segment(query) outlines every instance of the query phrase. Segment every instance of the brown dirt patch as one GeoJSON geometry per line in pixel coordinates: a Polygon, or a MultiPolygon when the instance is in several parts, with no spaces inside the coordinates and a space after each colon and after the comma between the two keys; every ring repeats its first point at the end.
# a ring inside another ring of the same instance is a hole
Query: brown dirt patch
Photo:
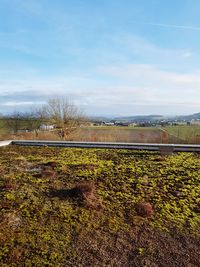
{"type": "Polygon", "coordinates": [[[135,208],[138,215],[142,216],[143,217],[152,217],[154,214],[154,210],[152,205],[150,204],[152,203],[146,202],[140,202],[142,203],[138,203],[135,208]]]}

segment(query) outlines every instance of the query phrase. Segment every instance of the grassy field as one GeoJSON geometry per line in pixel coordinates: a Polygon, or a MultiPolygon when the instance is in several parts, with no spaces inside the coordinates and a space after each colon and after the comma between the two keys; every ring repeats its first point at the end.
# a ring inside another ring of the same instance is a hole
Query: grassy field
{"type": "MultiPolygon", "coordinates": [[[[169,126],[160,128],[158,127],[138,127],[130,126],[132,127],[110,126],[94,126],[90,127],[82,127],[78,129],[66,138],[66,140],[79,141],[121,142],[150,143],[189,143],[200,144],[200,126],[169,126]]],[[[54,133],[50,132],[39,132],[37,136],[34,132],[32,133],[20,133],[13,135],[8,135],[8,129],[3,128],[3,123],[0,119],[0,139],[32,139],[55,140],[60,140],[60,136],[56,135],[56,130],[54,133]]]]}
{"type": "Polygon", "coordinates": [[[117,150],[42,148],[20,147],[11,147],[0,148],[0,190],[0,266],[93,266],[97,267],[112,266],[127,267],[131,266],[142,267],[147,266],[152,267],[159,266],[181,267],[200,266],[200,209],[200,182],[200,154],[180,153],[165,157],[153,152],[117,150]]]}
{"type": "Polygon", "coordinates": [[[6,134],[8,131],[9,130],[5,128],[5,124],[3,120],[0,119],[0,136],[6,134]]]}
{"type": "Polygon", "coordinates": [[[147,130],[147,131],[151,130],[149,131],[156,131],[159,129],[156,127],[145,127],[129,126],[89,126],[84,128],[88,129],[103,130],[112,130],[116,129],[125,130],[141,130],[141,129],[145,131],[147,130]]]}
{"type": "Polygon", "coordinates": [[[194,139],[199,139],[200,142],[200,126],[195,125],[193,126],[170,126],[163,128],[171,134],[187,141],[194,139]]]}
{"type": "Polygon", "coordinates": [[[200,125],[192,125],[188,126],[176,126],[156,127],[138,127],[132,126],[128,127],[104,126],[97,126],[89,127],[86,129],[92,130],[96,130],[97,132],[102,130],[106,130],[110,132],[117,130],[117,129],[123,131],[129,131],[131,130],[133,135],[138,133],[139,132],[145,134],[143,135],[147,135],[149,133],[147,132],[152,133],[152,137],[153,136],[161,130],[167,132],[172,137],[168,139],[173,139],[173,137],[177,137],[177,141],[179,139],[186,142],[195,142],[200,143],[200,125]]]}

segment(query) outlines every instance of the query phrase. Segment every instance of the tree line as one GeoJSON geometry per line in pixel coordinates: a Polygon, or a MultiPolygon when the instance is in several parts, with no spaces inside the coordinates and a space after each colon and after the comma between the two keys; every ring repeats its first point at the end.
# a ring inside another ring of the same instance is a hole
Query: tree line
{"type": "Polygon", "coordinates": [[[3,123],[1,127],[5,127],[7,129],[11,132],[15,134],[23,129],[27,129],[30,131],[35,131],[36,136],[41,125],[41,124],[50,125],[54,125],[56,130],[60,137],[65,138],[69,134],[76,129],[82,124],[86,123],[87,119],[84,113],[78,106],[71,102],[66,98],[56,97],[58,98],[53,98],[49,99],[45,105],[40,108],[36,108],[26,112],[14,112],[11,114],[6,116],[2,116],[3,123]]]}

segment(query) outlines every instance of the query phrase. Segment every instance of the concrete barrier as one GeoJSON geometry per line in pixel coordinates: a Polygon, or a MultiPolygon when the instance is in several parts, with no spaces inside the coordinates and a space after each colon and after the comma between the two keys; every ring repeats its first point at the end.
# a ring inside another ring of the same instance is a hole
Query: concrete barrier
{"type": "Polygon", "coordinates": [[[139,150],[160,151],[161,153],[168,152],[166,153],[181,152],[200,152],[200,145],[177,144],[160,144],[138,143],[121,143],[99,142],[88,142],[60,141],[48,141],[38,140],[34,141],[30,140],[16,140],[11,142],[13,145],[28,146],[41,146],[60,147],[64,147],[85,148],[95,148],[116,149],[120,149],[139,150]]]}
{"type": "Polygon", "coordinates": [[[151,143],[153,144],[147,143],[121,143],[99,142],[82,142],[76,141],[78,142],[70,141],[59,141],[27,140],[10,140],[6,141],[0,141],[0,146],[14,145],[23,146],[39,146],[58,147],[79,148],[94,148],[115,149],[120,149],[137,150],[141,150],[158,151],[162,154],[171,154],[174,152],[200,152],[200,145],[178,144],[157,144],[151,143]]]}
{"type": "Polygon", "coordinates": [[[12,140],[8,140],[6,141],[0,141],[0,148],[2,146],[6,146],[12,144],[12,140]]]}

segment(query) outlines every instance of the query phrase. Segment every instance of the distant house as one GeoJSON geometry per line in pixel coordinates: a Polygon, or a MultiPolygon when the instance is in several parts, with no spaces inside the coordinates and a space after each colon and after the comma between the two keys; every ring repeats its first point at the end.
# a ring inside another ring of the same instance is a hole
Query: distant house
{"type": "Polygon", "coordinates": [[[128,126],[126,127],[131,126],[135,126],[136,124],[132,122],[126,122],[116,121],[115,124],[117,126],[128,126]]]}
{"type": "Polygon", "coordinates": [[[56,126],[52,125],[41,124],[39,128],[41,131],[48,131],[54,129],[55,127],[56,126]]]}
{"type": "Polygon", "coordinates": [[[109,126],[114,126],[115,125],[114,122],[105,122],[104,125],[109,126]]]}
{"type": "Polygon", "coordinates": [[[200,120],[191,120],[191,125],[200,125],[200,120]]]}

